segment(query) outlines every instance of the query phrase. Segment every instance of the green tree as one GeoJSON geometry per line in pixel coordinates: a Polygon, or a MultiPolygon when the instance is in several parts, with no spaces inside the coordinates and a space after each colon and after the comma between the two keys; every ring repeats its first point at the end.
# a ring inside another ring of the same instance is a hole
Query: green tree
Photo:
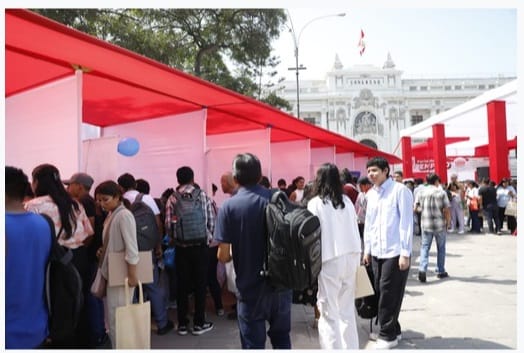
{"type": "Polygon", "coordinates": [[[279,98],[274,90],[276,75],[275,66],[279,63],[277,57],[271,56],[272,41],[278,38],[282,27],[287,19],[284,10],[278,9],[34,9],[38,13],[62,23],[150,58],[235,91],[261,100],[280,108],[289,108],[289,102],[279,98]]]}

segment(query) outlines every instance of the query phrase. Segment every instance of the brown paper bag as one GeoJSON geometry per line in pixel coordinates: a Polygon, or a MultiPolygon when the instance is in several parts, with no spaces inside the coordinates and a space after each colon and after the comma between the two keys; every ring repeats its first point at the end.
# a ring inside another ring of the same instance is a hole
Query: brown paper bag
{"type": "Polygon", "coordinates": [[[139,295],[139,303],[135,304],[131,304],[129,286],[127,276],[125,279],[125,297],[126,305],[121,307],[116,307],[116,319],[115,323],[116,339],[116,349],[150,349],[151,333],[151,310],[149,301],[144,303],[143,296],[142,283],[138,281],[139,295]]]}
{"type": "MultiPolygon", "coordinates": [[[[127,276],[127,264],[124,258],[124,252],[108,253],[108,286],[112,287],[115,286],[120,286],[124,285],[124,281],[127,276]]],[[[153,283],[153,277],[152,254],[149,249],[148,251],[139,251],[139,262],[136,266],[136,273],[137,279],[143,283],[153,283]]]]}
{"type": "Polygon", "coordinates": [[[366,266],[360,265],[357,269],[356,282],[355,295],[355,299],[356,299],[372,295],[374,294],[374,290],[371,283],[365,267],[366,266]]]}
{"type": "Polygon", "coordinates": [[[107,280],[103,277],[101,269],[97,269],[97,272],[94,280],[91,286],[90,290],[93,295],[98,298],[102,299],[106,297],[107,289],[107,280]]]}

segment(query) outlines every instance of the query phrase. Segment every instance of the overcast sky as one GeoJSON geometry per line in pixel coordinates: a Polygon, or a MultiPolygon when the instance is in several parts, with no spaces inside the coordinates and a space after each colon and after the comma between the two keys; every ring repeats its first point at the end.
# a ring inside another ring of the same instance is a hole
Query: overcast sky
{"type": "MultiPolygon", "coordinates": [[[[300,71],[300,79],[323,79],[325,72],[331,69],[337,53],[345,68],[355,65],[369,64],[382,67],[389,51],[397,67],[404,72],[403,77],[440,77],[471,76],[493,74],[517,75],[517,9],[485,9],[475,8],[453,9],[423,8],[355,9],[348,6],[332,8],[288,8],[294,27],[297,39],[300,33],[299,50],[299,63],[308,68],[300,71]],[[364,32],[366,47],[364,54],[360,57],[358,45],[361,28],[364,32]],[[314,20],[318,17],[337,13],[346,13],[345,17],[330,17],[314,20]]],[[[292,32],[283,32],[274,46],[274,53],[280,56],[282,62],[279,68],[280,76],[285,76],[287,80],[295,80],[295,71],[289,71],[288,67],[295,67],[294,46],[292,32]]]]}

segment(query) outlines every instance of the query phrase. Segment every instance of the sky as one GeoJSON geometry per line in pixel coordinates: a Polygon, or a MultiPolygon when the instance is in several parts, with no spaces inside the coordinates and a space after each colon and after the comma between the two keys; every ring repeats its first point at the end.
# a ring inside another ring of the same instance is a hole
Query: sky
{"type": "MultiPolygon", "coordinates": [[[[337,53],[345,69],[355,65],[371,65],[382,67],[389,52],[398,69],[403,71],[403,78],[416,78],[496,75],[517,76],[517,9],[479,8],[450,8],[446,9],[434,8],[375,8],[330,7],[332,8],[288,8],[290,18],[294,26],[296,37],[301,37],[298,43],[299,53],[299,63],[308,69],[300,71],[300,79],[323,79],[326,72],[332,69],[337,53]],[[361,57],[359,53],[358,43],[361,29],[365,32],[366,49],[361,57]],[[339,16],[316,18],[345,12],[344,18],[339,16]]],[[[288,80],[296,80],[295,71],[287,68],[295,68],[294,44],[292,32],[288,30],[282,33],[274,45],[274,54],[280,56],[279,77],[284,77],[288,80]]]]}

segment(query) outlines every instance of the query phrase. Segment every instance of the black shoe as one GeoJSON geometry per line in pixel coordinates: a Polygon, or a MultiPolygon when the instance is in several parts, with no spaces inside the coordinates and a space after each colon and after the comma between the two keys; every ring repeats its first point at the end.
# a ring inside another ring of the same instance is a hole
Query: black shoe
{"type": "Polygon", "coordinates": [[[188,334],[188,330],[186,325],[179,325],[177,331],[179,335],[184,336],[188,334]]]}
{"type": "Polygon", "coordinates": [[[173,329],[174,328],[174,324],[172,321],[168,320],[166,325],[164,327],[157,330],[157,334],[159,335],[163,335],[167,333],[173,329]]]}
{"type": "Polygon", "coordinates": [[[201,335],[213,329],[214,326],[213,323],[209,322],[205,322],[201,325],[194,325],[192,332],[193,335],[201,335]]]}
{"type": "Polygon", "coordinates": [[[437,274],[437,278],[441,279],[449,277],[448,273],[446,272],[441,272],[443,273],[439,273],[437,274]]]}
{"type": "Polygon", "coordinates": [[[427,282],[426,281],[426,272],[420,272],[419,270],[418,275],[418,280],[423,283],[427,282]]]}

